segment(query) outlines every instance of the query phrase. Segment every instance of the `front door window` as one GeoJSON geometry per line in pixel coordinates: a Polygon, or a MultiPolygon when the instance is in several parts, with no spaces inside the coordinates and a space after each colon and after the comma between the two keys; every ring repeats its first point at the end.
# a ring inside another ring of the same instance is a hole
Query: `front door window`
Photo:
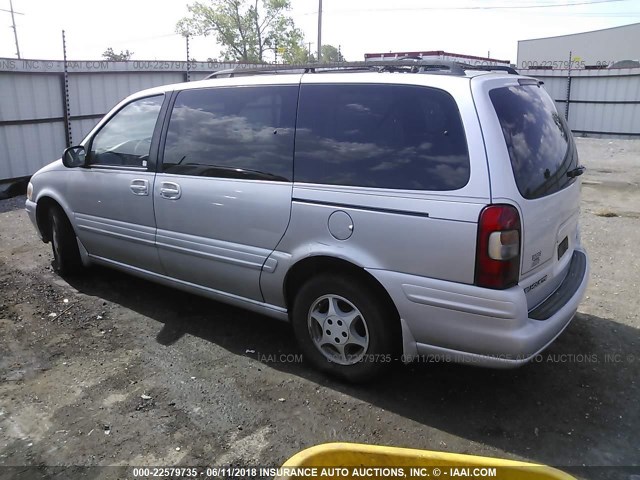
{"type": "Polygon", "coordinates": [[[91,144],[90,161],[91,165],[138,167],[146,168],[151,146],[151,140],[163,101],[163,94],[133,101],[120,110],[95,136],[91,144]]]}

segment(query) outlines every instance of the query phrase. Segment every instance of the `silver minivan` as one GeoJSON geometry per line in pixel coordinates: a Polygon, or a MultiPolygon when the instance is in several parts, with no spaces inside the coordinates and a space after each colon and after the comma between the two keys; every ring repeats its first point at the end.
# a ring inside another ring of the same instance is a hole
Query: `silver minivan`
{"type": "Polygon", "coordinates": [[[586,290],[589,264],[579,236],[580,167],[572,134],[538,80],[506,72],[470,70],[467,66],[413,62],[408,67],[402,64],[313,69],[226,77],[154,88],[134,94],[120,103],[76,146],[32,176],[25,208],[43,240],[52,243],[55,269],[63,276],[96,263],[290,322],[306,359],[318,369],[355,382],[370,379],[395,362],[438,359],[494,367],[519,367],[547,347],[570,323],[586,290]]]}

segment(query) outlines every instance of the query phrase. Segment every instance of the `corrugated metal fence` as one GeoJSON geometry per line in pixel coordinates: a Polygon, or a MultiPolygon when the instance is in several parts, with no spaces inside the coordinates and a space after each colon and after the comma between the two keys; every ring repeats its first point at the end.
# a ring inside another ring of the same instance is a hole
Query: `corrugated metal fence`
{"type": "Polygon", "coordinates": [[[544,87],[555,101],[559,112],[565,115],[574,134],[589,136],[614,136],[626,138],[640,138],[640,68],[630,68],[626,69],[576,70],[563,69],[559,70],[521,69],[520,73],[538,78],[544,82],[544,87]]]}
{"type": "Polygon", "coordinates": [[[200,80],[210,73],[222,69],[253,65],[210,62],[153,61],[110,62],[106,61],[68,61],[67,65],[66,86],[64,61],[20,60],[0,58],[0,181],[29,176],[41,167],[59,157],[66,145],[77,144],[114,105],[127,96],[137,91],[159,85],[183,82],[187,80],[200,80]]]}
{"type": "MultiPolygon", "coordinates": [[[[244,65],[207,62],[152,61],[109,62],[105,61],[68,61],[66,83],[64,61],[20,60],[0,58],[0,180],[29,176],[42,166],[59,157],[65,146],[79,142],[111,107],[133,92],[159,85],[201,79],[211,72],[244,65]]],[[[566,112],[571,129],[578,134],[593,135],[607,134],[640,137],[640,69],[617,69],[613,70],[521,70],[523,74],[534,76],[545,82],[545,87],[556,101],[560,112],[566,112]]]]}

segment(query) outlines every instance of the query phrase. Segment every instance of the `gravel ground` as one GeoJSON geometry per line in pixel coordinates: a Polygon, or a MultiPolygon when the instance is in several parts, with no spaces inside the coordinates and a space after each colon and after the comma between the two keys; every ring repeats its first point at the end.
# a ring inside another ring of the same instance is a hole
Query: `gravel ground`
{"type": "MultiPolygon", "coordinates": [[[[447,364],[415,364],[400,368],[374,385],[350,386],[326,378],[301,362],[288,324],[169,289],[107,269],[93,267],[84,277],[63,279],[52,273],[50,247],[40,242],[23,209],[24,196],[0,202],[0,477],[29,478],[5,466],[74,465],[278,465],[301,449],[324,442],[347,441],[521,459],[560,467],[640,465],[639,348],[640,221],[640,141],[577,139],[582,162],[588,167],[583,186],[582,237],[591,258],[592,277],[587,296],[573,322],[540,360],[517,370],[499,371],[447,364]]],[[[634,478],[620,471],[612,473],[596,467],[573,471],[584,478],[634,478]]]]}
{"type": "MultiPolygon", "coordinates": [[[[22,209],[24,206],[26,198],[26,195],[22,195],[14,197],[4,200],[0,200],[0,213],[10,212],[15,210],[22,209]]],[[[3,221],[2,227],[3,225],[3,229],[5,225],[3,221]]]]}

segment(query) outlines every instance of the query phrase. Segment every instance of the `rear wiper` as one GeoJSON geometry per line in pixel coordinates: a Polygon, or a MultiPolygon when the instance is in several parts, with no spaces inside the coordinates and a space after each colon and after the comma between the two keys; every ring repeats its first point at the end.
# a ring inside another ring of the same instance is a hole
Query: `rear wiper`
{"type": "Polygon", "coordinates": [[[578,166],[577,168],[567,171],[566,175],[570,178],[574,178],[581,175],[585,172],[586,168],[587,167],[582,166],[578,166]]]}

